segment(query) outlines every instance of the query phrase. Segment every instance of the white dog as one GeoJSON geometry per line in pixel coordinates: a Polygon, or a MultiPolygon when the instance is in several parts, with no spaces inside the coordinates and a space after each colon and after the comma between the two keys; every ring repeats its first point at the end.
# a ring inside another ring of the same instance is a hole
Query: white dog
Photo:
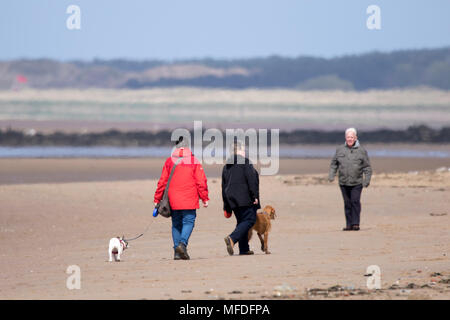
{"type": "Polygon", "coordinates": [[[124,238],[123,236],[121,237],[110,238],[108,253],[109,253],[109,262],[112,262],[113,255],[115,261],[120,261],[120,257],[123,251],[127,248],[128,248],[128,243],[124,238]]]}

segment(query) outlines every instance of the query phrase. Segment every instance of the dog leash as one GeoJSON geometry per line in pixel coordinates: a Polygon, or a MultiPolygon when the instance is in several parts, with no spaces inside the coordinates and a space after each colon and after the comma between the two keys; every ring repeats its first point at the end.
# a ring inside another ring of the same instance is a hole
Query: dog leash
{"type": "Polygon", "coordinates": [[[129,241],[135,240],[139,238],[145,234],[148,230],[151,224],[151,222],[142,233],[135,237],[130,239],[125,239],[123,240],[128,242],[129,241]]]}
{"type": "MultiPolygon", "coordinates": [[[[171,171],[167,184],[170,184],[170,181],[174,172],[174,170],[177,165],[183,158],[184,157],[178,157],[177,161],[175,162],[174,166],[171,171]]],[[[145,234],[150,226],[151,222],[150,223],[144,231],[144,232],[133,238],[129,239],[123,239],[128,242],[129,241],[135,240],[139,238],[145,234]]],[[[156,217],[157,213],[155,216],[155,214],[152,216],[156,217]]],[[[163,191],[166,192],[166,191],[167,190],[163,191]]]]}

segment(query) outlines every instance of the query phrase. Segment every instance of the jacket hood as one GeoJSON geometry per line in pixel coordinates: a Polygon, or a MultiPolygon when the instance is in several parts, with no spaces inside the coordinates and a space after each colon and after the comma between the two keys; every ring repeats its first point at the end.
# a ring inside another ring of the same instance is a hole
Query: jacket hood
{"type": "Polygon", "coordinates": [[[184,157],[182,158],[191,157],[192,155],[192,153],[190,149],[189,148],[181,147],[182,148],[177,148],[172,152],[171,156],[174,157],[178,158],[179,157],[184,157]]]}
{"type": "Polygon", "coordinates": [[[182,147],[180,148],[176,148],[172,153],[170,158],[172,159],[173,163],[174,163],[180,158],[182,158],[181,162],[184,164],[200,164],[199,160],[196,158],[189,148],[186,148],[182,147]]]}
{"type": "MultiPolygon", "coordinates": [[[[358,148],[360,145],[359,140],[356,140],[354,144],[351,148],[358,148]]],[[[347,143],[345,142],[344,141],[344,146],[347,147],[348,147],[347,143]]]]}

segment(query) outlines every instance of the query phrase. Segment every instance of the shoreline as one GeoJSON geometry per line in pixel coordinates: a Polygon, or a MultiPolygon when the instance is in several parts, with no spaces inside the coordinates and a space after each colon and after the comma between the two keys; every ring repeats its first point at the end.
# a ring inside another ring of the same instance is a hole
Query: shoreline
{"type": "MultiPolygon", "coordinates": [[[[108,158],[63,158],[41,159],[0,159],[0,185],[21,184],[52,183],[88,182],[103,181],[126,181],[159,179],[165,158],[122,158],[118,159],[108,158]]],[[[402,173],[426,171],[434,171],[439,168],[450,167],[450,159],[444,158],[372,158],[371,162],[374,174],[398,172],[402,173]]],[[[286,175],[327,174],[331,159],[320,158],[298,159],[281,158],[279,164],[279,169],[277,175],[286,175]]],[[[216,178],[221,176],[222,165],[216,164],[214,165],[204,165],[204,169],[208,178],[216,178]]],[[[261,169],[257,164],[256,168],[261,169]]]]}
{"type": "MultiPolygon", "coordinates": [[[[172,152],[173,146],[60,146],[0,146],[0,159],[114,159],[145,159],[160,158],[164,157],[172,152]]],[[[368,143],[363,145],[368,151],[370,158],[402,158],[406,160],[416,158],[431,158],[450,159],[450,144],[433,144],[419,143],[415,144],[407,143],[368,143]]],[[[270,154],[278,154],[278,159],[328,159],[332,157],[338,144],[297,144],[293,145],[281,144],[275,152],[270,145],[267,149],[268,154],[267,156],[270,161],[271,157],[270,154]]],[[[204,146],[200,151],[195,148],[192,150],[199,160],[201,157],[204,162],[208,162],[209,155],[204,146]]],[[[223,149],[223,156],[225,156],[227,151],[223,149]]],[[[209,162],[213,162],[211,158],[209,162]]]]}

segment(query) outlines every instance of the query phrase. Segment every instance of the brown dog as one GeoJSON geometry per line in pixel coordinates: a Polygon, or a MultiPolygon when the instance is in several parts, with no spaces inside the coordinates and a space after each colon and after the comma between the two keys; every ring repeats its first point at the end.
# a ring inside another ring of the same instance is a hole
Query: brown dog
{"type": "Polygon", "coordinates": [[[268,205],[264,207],[263,212],[258,212],[256,222],[254,226],[249,230],[248,236],[249,242],[251,238],[254,230],[256,231],[261,242],[261,250],[265,252],[266,254],[270,254],[268,247],[268,234],[271,229],[271,219],[275,219],[276,215],[275,210],[272,206],[268,205]]]}

